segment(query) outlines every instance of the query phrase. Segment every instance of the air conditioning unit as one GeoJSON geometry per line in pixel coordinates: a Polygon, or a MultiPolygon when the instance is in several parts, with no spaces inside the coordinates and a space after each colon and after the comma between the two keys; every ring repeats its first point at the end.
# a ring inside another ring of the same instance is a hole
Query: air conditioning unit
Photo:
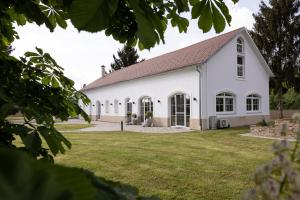
{"type": "Polygon", "coordinates": [[[230,128],[230,124],[229,124],[228,120],[224,119],[218,119],[217,122],[217,128],[220,128],[218,129],[223,128],[230,128]]]}

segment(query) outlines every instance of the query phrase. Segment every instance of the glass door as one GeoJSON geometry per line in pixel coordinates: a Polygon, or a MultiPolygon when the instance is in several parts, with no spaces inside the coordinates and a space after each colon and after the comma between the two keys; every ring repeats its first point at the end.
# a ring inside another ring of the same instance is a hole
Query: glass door
{"type": "Polygon", "coordinates": [[[190,116],[190,100],[188,96],[184,94],[175,94],[175,95],[171,97],[171,126],[189,126],[190,116]]]}
{"type": "Polygon", "coordinates": [[[153,102],[152,102],[150,97],[146,97],[142,99],[141,102],[141,122],[144,122],[146,118],[146,113],[148,112],[152,112],[153,114],[153,102]]]}

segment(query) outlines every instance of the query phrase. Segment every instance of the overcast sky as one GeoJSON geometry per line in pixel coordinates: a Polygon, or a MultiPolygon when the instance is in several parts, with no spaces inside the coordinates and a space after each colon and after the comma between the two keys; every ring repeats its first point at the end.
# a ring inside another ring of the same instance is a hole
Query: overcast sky
{"type": "MultiPolygon", "coordinates": [[[[84,83],[89,83],[101,76],[101,65],[109,66],[113,60],[112,55],[116,53],[123,45],[112,39],[112,37],[108,37],[102,32],[96,33],[78,32],[70,23],[66,30],[57,27],[52,33],[45,27],[40,27],[34,24],[28,24],[22,27],[15,27],[21,39],[15,41],[13,45],[15,48],[14,55],[19,56],[23,55],[27,51],[33,51],[36,46],[43,49],[45,52],[49,52],[54,59],[65,69],[65,75],[75,81],[76,88],[80,89],[84,83]]],[[[152,49],[139,52],[140,56],[147,59],[175,50],[201,41],[216,35],[214,30],[204,34],[197,26],[197,21],[190,21],[190,25],[186,34],[179,34],[178,29],[173,28],[169,25],[165,34],[165,44],[161,43],[152,49]]],[[[254,22],[252,14],[258,12],[260,0],[241,0],[235,5],[229,0],[225,0],[230,10],[233,19],[230,27],[226,27],[224,33],[244,26],[251,30],[254,22]]]]}

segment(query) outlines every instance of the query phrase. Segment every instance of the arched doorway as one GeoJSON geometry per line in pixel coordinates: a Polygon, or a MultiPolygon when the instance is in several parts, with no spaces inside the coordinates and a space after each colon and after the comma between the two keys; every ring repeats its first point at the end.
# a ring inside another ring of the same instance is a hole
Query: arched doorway
{"type": "Polygon", "coordinates": [[[182,126],[189,127],[190,125],[190,99],[189,95],[182,93],[177,93],[170,97],[171,124],[171,126],[182,126]]]}
{"type": "Polygon", "coordinates": [[[146,114],[147,112],[151,112],[153,115],[153,103],[150,97],[143,97],[140,101],[140,112],[141,122],[144,122],[146,118],[146,114]]]}
{"type": "Polygon", "coordinates": [[[100,101],[97,101],[96,104],[96,120],[100,119],[101,115],[101,105],[100,101]]]}

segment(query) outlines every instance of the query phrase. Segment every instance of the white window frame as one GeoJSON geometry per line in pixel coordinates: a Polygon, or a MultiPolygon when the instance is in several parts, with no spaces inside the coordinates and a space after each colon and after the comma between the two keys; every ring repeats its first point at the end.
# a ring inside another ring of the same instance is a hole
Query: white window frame
{"type": "Polygon", "coordinates": [[[256,113],[261,112],[261,99],[260,95],[254,94],[249,94],[246,98],[246,112],[249,113],[256,113]],[[254,110],[254,100],[258,100],[258,108],[259,108],[258,110],[254,110]],[[251,102],[250,101],[251,110],[248,110],[248,105],[247,101],[250,100],[251,102]]]}
{"type": "Polygon", "coordinates": [[[119,104],[118,106],[119,102],[116,98],[114,101],[114,113],[119,113],[119,104]]]}
{"type": "Polygon", "coordinates": [[[105,102],[105,112],[108,113],[109,113],[109,101],[107,99],[105,102]]]}
{"type": "Polygon", "coordinates": [[[245,54],[244,41],[240,36],[238,39],[237,37],[236,44],[236,48],[237,46],[236,50],[237,54],[236,65],[236,76],[240,79],[245,79],[245,54]],[[239,56],[242,60],[242,65],[238,63],[238,60],[239,56]],[[242,69],[242,76],[239,75],[239,69],[242,69]],[[237,50],[240,48],[243,50],[241,52],[237,50]]]}
{"type": "Polygon", "coordinates": [[[236,100],[235,99],[235,95],[231,93],[227,92],[222,92],[224,93],[220,93],[216,95],[216,101],[215,105],[216,113],[219,114],[234,114],[235,112],[236,107],[235,104],[236,100]],[[217,99],[219,99],[217,98],[222,99],[223,103],[223,111],[217,111],[217,99]],[[226,106],[229,104],[226,104],[226,99],[232,99],[232,111],[226,111],[226,106]]]}

